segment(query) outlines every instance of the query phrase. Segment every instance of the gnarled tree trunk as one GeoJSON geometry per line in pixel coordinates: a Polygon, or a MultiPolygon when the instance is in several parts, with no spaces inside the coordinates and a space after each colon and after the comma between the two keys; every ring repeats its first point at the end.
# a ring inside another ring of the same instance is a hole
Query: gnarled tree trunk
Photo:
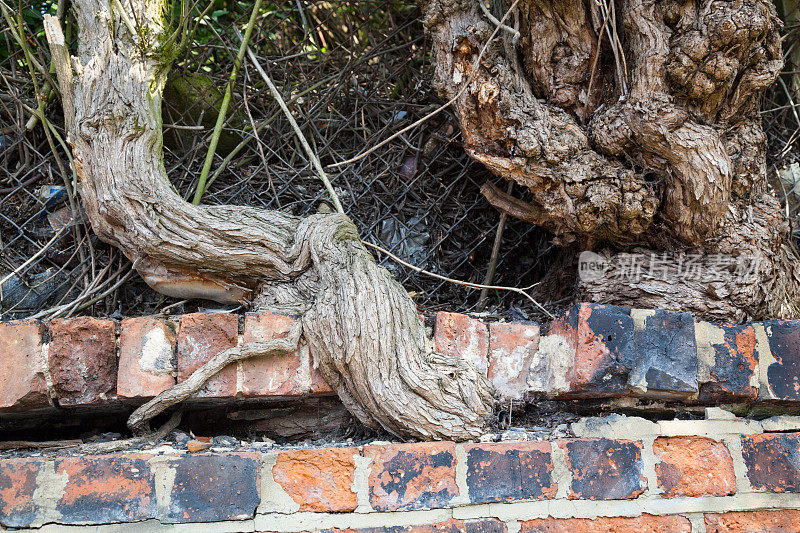
{"type": "Polygon", "coordinates": [[[759,95],[772,83],[783,65],[778,31],[780,24],[770,0],[518,0],[495,0],[495,21],[473,0],[429,0],[424,3],[426,27],[432,36],[436,84],[443,96],[454,98],[467,151],[496,174],[529,188],[534,198],[525,203],[487,184],[483,192],[498,209],[551,230],[559,243],[602,252],[637,252],[648,272],[655,253],[681,252],[705,275],[688,276],[676,269],[657,268],[657,276],[599,276],[578,281],[579,294],[586,300],[630,306],[689,310],[709,319],[728,320],[795,315],[798,299],[797,256],[790,242],[789,224],[767,182],[764,135],[759,122],[759,95]],[[488,43],[500,17],[513,5],[497,38],[488,43]],[[754,270],[745,276],[730,265],[746,263],[754,270]]]}
{"type": "MultiPolygon", "coordinates": [[[[69,60],[56,19],[47,19],[47,34],[62,91],[69,139],[78,173],[81,198],[93,228],[100,238],[120,248],[151,287],[165,294],[181,297],[200,297],[225,302],[244,302],[256,299],[259,306],[301,312],[303,333],[316,364],[350,411],[367,426],[384,429],[400,437],[467,439],[480,435],[494,404],[487,380],[465,361],[432,353],[414,304],[403,290],[363,247],[352,223],[343,215],[319,215],[301,219],[279,212],[229,206],[195,206],[183,201],[168,182],[162,158],[161,96],[170,60],[162,55],[170,48],[163,19],[163,0],[73,0],[79,31],[78,56],[69,60]]],[[[292,349],[295,339],[239,349],[230,358],[292,349]]],[[[164,394],[173,401],[187,395],[188,385],[164,394]]],[[[222,356],[214,364],[225,364],[222,356]]]]}

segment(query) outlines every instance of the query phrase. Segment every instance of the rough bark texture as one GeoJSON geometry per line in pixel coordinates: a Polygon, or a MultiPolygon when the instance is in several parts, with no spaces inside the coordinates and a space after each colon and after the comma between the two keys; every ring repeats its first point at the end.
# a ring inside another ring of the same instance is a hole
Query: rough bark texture
{"type": "MultiPolygon", "coordinates": [[[[258,297],[257,304],[275,310],[302,312],[302,327],[316,364],[347,407],[366,426],[385,429],[401,437],[463,440],[480,435],[494,404],[489,384],[468,362],[432,353],[414,304],[405,292],[362,246],[352,223],[343,215],[319,215],[301,219],[279,212],[229,206],[195,206],[183,201],[167,180],[161,152],[161,96],[170,60],[161,0],[77,0],[73,2],[79,30],[79,48],[70,68],[57,68],[64,98],[69,100],[75,115],[66,119],[79,179],[81,197],[95,233],[104,240],[121,248],[151,287],[171,296],[208,298],[222,302],[243,302],[258,297]]],[[[59,28],[49,20],[47,37],[52,47],[59,47],[59,28]]]]}
{"type": "MultiPolygon", "coordinates": [[[[529,188],[533,199],[524,203],[487,184],[483,191],[491,203],[513,216],[550,229],[560,244],[606,252],[637,251],[645,256],[663,251],[682,252],[692,257],[697,267],[716,274],[692,280],[675,272],[660,279],[614,279],[580,280],[578,290],[583,299],[635,307],[682,308],[719,321],[795,315],[798,298],[797,256],[791,246],[789,223],[767,183],[763,133],[758,112],[760,93],[773,82],[783,63],[778,31],[780,24],[770,0],[618,0],[614,2],[547,0],[520,0],[506,22],[522,33],[516,44],[506,31],[490,44],[479,65],[474,63],[495,27],[474,0],[429,0],[424,3],[426,27],[432,36],[436,86],[449,99],[466,89],[455,103],[467,151],[496,174],[529,188]],[[758,259],[755,275],[749,277],[717,267],[722,253],[737,258],[758,259]]],[[[504,13],[513,2],[494,0],[497,13],[504,13]]]]}

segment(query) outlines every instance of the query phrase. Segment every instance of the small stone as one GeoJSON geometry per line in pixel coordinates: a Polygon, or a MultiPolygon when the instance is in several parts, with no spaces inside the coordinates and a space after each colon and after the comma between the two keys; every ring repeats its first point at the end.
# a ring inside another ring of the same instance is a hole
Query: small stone
{"type": "Polygon", "coordinates": [[[705,420],[734,420],[738,417],[735,414],[721,408],[715,407],[705,407],[705,420]]]}
{"type": "Polygon", "coordinates": [[[187,450],[191,453],[196,453],[211,448],[212,444],[209,442],[204,442],[192,439],[186,443],[187,450]]]}
{"type": "Polygon", "coordinates": [[[229,436],[222,435],[224,436],[217,436],[213,437],[211,441],[214,446],[231,447],[235,447],[239,443],[238,439],[233,437],[229,436]]]}

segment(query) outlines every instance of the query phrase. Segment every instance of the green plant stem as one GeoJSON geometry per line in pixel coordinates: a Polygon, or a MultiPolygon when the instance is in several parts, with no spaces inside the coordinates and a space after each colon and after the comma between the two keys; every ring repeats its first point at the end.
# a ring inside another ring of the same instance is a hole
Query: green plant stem
{"type": "Polygon", "coordinates": [[[226,116],[237,74],[241,64],[257,18],[262,0],[256,0],[247,25],[244,36],[235,61],[223,99],[212,135],[210,144],[198,182],[192,202],[194,205],[198,205],[207,188],[206,184],[210,170],[226,116]]]}

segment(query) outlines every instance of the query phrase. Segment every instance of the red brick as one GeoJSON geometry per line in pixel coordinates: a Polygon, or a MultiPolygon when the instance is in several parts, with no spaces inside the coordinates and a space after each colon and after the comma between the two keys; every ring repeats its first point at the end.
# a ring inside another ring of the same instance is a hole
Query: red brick
{"type": "Polygon", "coordinates": [[[627,380],[635,357],[634,340],[634,324],[628,309],[611,305],[591,304],[579,304],[578,316],[577,347],[575,362],[569,377],[574,397],[588,397],[619,396],[627,394],[627,380]]]}
{"type": "MultiPolygon", "coordinates": [[[[215,355],[223,350],[237,346],[238,338],[238,318],[235,314],[223,313],[194,313],[185,315],[180,318],[178,338],[178,383],[185,381],[191,374],[215,355]]],[[[236,393],[237,365],[233,364],[228,366],[209,380],[205,384],[193,397],[202,398],[235,397],[236,393]]]]}
{"type": "Polygon", "coordinates": [[[489,328],[488,376],[500,396],[508,400],[522,400],[527,389],[527,380],[533,359],[538,349],[539,339],[539,326],[534,323],[527,323],[516,322],[512,323],[490,323],[489,328]]]}
{"type": "Polygon", "coordinates": [[[455,477],[455,447],[453,443],[442,442],[436,443],[427,443],[368,446],[364,448],[364,456],[374,460],[369,480],[371,506],[376,510],[385,511],[446,507],[458,493],[455,477]]]}
{"type": "Polygon", "coordinates": [[[487,326],[482,322],[462,314],[445,312],[439,312],[436,316],[436,320],[434,340],[436,352],[445,355],[461,357],[473,364],[485,377],[488,373],[488,357],[489,336],[487,326]]]}
{"type": "Polygon", "coordinates": [[[562,519],[548,518],[521,522],[521,533],[663,533],[688,533],[692,530],[689,520],[681,516],[657,516],[645,514],[636,517],[598,517],[594,519],[576,518],[562,519]]]}
{"type": "Polygon", "coordinates": [[[759,391],[756,371],[758,366],[755,331],[752,325],[736,325],[718,324],[699,321],[695,325],[698,356],[698,372],[700,387],[698,402],[711,405],[723,402],[748,402],[756,399],[759,391]]]}
{"type": "Polygon", "coordinates": [[[647,482],[644,475],[641,454],[642,442],[601,438],[599,439],[569,439],[558,442],[559,446],[565,450],[567,465],[572,475],[569,499],[609,500],[614,499],[632,499],[642,494],[647,487],[647,482]]]}
{"type": "Polygon", "coordinates": [[[357,501],[356,495],[351,489],[354,479],[355,464],[354,455],[359,453],[357,448],[330,448],[319,450],[299,450],[280,453],[272,470],[274,480],[281,485],[293,500],[300,505],[299,511],[324,512],[350,512],[356,509],[357,501]]]}
{"type": "Polygon", "coordinates": [[[123,320],[121,324],[119,366],[117,386],[117,395],[121,398],[143,399],[152,397],[174,385],[176,381],[176,341],[175,326],[170,322],[153,317],[142,317],[123,320]]]}
{"type": "Polygon", "coordinates": [[[762,491],[777,492],[800,492],[800,465],[796,458],[800,455],[800,433],[774,433],[768,434],[745,435],[741,437],[743,457],[747,470],[748,477],[754,489],[762,491]]]}
{"type": "Polygon", "coordinates": [[[147,461],[151,456],[142,454],[116,454],[92,457],[69,457],[55,460],[56,475],[67,476],[63,495],[55,507],[62,517],[58,520],[63,523],[89,523],[100,524],[116,522],[128,522],[154,518],[156,513],[156,504],[154,478],[147,461]]]}
{"type": "MultiPolygon", "coordinates": [[[[296,396],[309,394],[311,387],[311,368],[309,350],[306,343],[302,343],[297,351],[282,355],[251,358],[243,361],[243,396],[296,396]]],[[[285,337],[296,320],[293,316],[268,313],[246,314],[243,339],[243,343],[259,342],[285,337]]]]}
{"type": "Polygon", "coordinates": [[[214,522],[228,520],[241,520],[253,518],[260,501],[260,453],[226,453],[222,454],[202,453],[177,457],[168,461],[167,465],[175,472],[168,508],[160,521],[173,523],[202,522],[214,522]]]}
{"type": "Polygon", "coordinates": [[[759,350],[763,349],[770,353],[759,353],[760,373],[761,371],[760,396],[762,400],[800,401],[800,320],[772,320],[753,324],[758,330],[762,329],[766,335],[768,346],[758,346],[759,350]]]}
{"type": "Polygon", "coordinates": [[[682,496],[694,497],[706,495],[719,496],[733,495],[736,491],[736,482],[731,455],[724,443],[703,437],[688,436],[684,437],[660,437],[655,440],[653,450],[657,459],[656,470],[659,485],[664,491],[662,496],[668,498],[682,496]]]}
{"type": "Polygon", "coordinates": [[[471,503],[509,502],[519,500],[527,500],[555,498],[557,486],[551,475],[553,470],[550,442],[536,442],[534,443],[508,443],[468,444],[464,446],[467,456],[467,483],[471,503]]]}
{"type": "Polygon", "coordinates": [[[463,520],[450,519],[443,522],[433,524],[406,526],[383,526],[352,529],[343,529],[325,530],[333,533],[506,533],[508,530],[506,526],[502,521],[495,519],[485,519],[463,520]]]}
{"type": "Polygon", "coordinates": [[[800,531],[800,510],[779,510],[774,511],[764,510],[765,511],[732,512],[717,514],[705,514],[706,533],[795,533],[800,531]]]}
{"type": "Polygon", "coordinates": [[[49,366],[53,381],[53,387],[60,405],[65,406],[81,406],[102,404],[114,398],[117,379],[117,359],[115,349],[115,325],[113,321],[88,317],[81,317],[72,319],[57,319],[50,322],[49,366]]]}
{"type": "Polygon", "coordinates": [[[40,517],[40,506],[34,501],[34,493],[37,488],[36,480],[42,465],[43,459],[8,458],[0,461],[0,525],[7,527],[26,527],[40,517]]]}
{"type": "Polygon", "coordinates": [[[49,403],[42,357],[42,342],[43,326],[40,322],[31,320],[0,323],[0,412],[26,411],[32,409],[48,407],[49,403]]]}

